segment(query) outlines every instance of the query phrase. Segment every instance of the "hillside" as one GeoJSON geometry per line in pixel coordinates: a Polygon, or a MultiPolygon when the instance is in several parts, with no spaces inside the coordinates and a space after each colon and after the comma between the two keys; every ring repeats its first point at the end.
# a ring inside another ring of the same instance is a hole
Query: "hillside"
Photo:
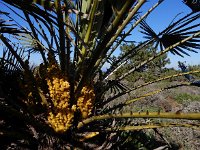
{"type": "MultiPolygon", "coordinates": [[[[173,88],[145,98],[137,101],[128,106],[125,107],[120,111],[127,112],[131,111],[136,112],[157,111],[166,112],[200,112],[200,87],[188,86],[183,86],[181,87],[173,88]]],[[[143,130],[148,136],[156,138],[156,141],[161,142],[164,149],[167,147],[167,149],[176,149],[185,150],[198,150],[200,145],[200,131],[189,128],[177,127],[172,127],[168,128],[159,128],[155,133],[155,130],[143,130]]],[[[115,105],[123,101],[132,99],[140,96],[151,91],[154,91],[160,88],[173,85],[177,85],[181,83],[180,81],[163,81],[161,82],[152,84],[146,87],[130,93],[117,99],[115,102],[112,102],[108,105],[115,105]]],[[[127,84],[132,84],[136,85],[144,83],[141,79],[135,83],[127,82],[123,82],[127,84]]],[[[152,119],[143,119],[143,123],[147,121],[151,124],[152,119]]],[[[139,119],[134,119],[133,122],[136,123],[140,121],[139,119]]],[[[184,119],[180,121],[176,121],[176,123],[184,123],[184,119]]],[[[199,123],[199,121],[190,121],[190,123],[199,123]]],[[[156,121],[161,121],[160,119],[156,121]]],[[[147,147],[144,148],[148,149],[147,147]]],[[[166,120],[169,121],[171,120],[166,120]]]]}

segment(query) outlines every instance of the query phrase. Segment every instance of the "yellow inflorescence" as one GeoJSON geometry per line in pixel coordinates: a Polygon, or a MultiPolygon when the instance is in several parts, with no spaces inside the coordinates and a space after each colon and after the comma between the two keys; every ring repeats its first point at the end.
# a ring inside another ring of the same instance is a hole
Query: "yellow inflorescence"
{"type": "Polygon", "coordinates": [[[48,75],[47,82],[48,87],[51,100],[53,104],[53,112],[49,112],[48,121],[51,127],[57,132],[64,132],[68,130],[72,124],[72,123],[74,116],[74,112],[76,111],[76,107],[74,104],[71,108],[70,103],[70,85],[66,78],[63,77],[59,68],[57,64],[52,62],[49,68],[47,68],[48,75]]]}
{"type": "Polygon", "coordinates": [[[79,98],[78,97],[77,105],[81,113],[82,117],[82,118],[86,118],[90,115],[91,115],[93,107],[93,105],[95,97],[94,91],[93,87],[89,86],[84,86],[82,90],[81,89],[81,94],[79,98]]]}
{"type": "Polygon", "coordinates": [[[53,129],[57,132],[64,132],[66,131],[71,127],[73,118],[74,116],[74,111],[69,109],[69,110],[66,111],[68,112],[59,112],[54,114],[51,112],[50,112],[48,117],[48,121],[53,129]]]}
{"type": "Polygon", "coordinates": [[[55,108],[60,109],[65,109],[69,107],[69,103],[70,95],[70,86],[68,82],[63,80],[64,79],[61,79],[53,77],[53,78],[52,82],[51,80],[47,80],[47,84],[49,88],[49,93],[55,108]]]}
{"type": "Polygon", "coordinates": [[[74,115],[75,110],[76,112],[76,108],[73,104],[72,109],[69,104],[70,96],[70,86],[68,82],[61,78],[61,79],[53,77],[52,81],[48,79],[47,82],[47,84],[49,88],[50,97],[53,103],[53,107],[54,113],[50,112],[48,117],[48,121],[53,129],[57,132],[64,132],[68,130],[72,123],[74,115]]]}
{"type": "Polygon", "coordinates": [[[95,99],[94,88],[91,86],[85,86],[82,88],[80,96],[78,98],[77,103],[76,105],[71,106],[70,103],[70,85],[68,81],[62,74],[60,69],[53,56],[49,52],[48,56],[49,64],[49,68],[48,66],[47,71],[48,76],[46,79],[51,100],[52,100],[53,107],[52,109],[53,111],[49,113],[48,120],[49,123],[52,128],[57,132],[64,132],[68,130],[72,125],[75,111],[79,108],[82,118],[87,118],[92,112],[94,100],[95,99]]]}

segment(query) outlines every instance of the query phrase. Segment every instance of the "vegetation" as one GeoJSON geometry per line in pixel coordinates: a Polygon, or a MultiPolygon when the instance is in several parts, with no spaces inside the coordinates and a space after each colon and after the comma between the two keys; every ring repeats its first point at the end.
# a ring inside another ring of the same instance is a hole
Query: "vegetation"
{"type": "Polygon", "coordinates": [[[200,100],[200,96],[198,95],[193,95],[185,93],[180,93],[182,94],[178,94],[174,97],[177,102],[182,103],[182,104],[187,103],[191,101],[199,101],[200,100]]]}
{"type": "MultiPolygon", "coordinates": [[[[188,70],[199,70],[200,69],[200,65],[189,65],[188,68],[188,70]]],[[[198,74],[194,75],[198,78],[200,77],[200,74],[198,74]]]]}
{"type": "Polygon", "coordinates": [[[121,102],[115,105],[109,104],[124,95],[136,90],[140,90],[147,85],[180,76],[191,74],[200,73],[200,69],[158,78],[140,85],[132,87],[128,87],[123,83],[123,79],[142,68],[149,66],[157,59],[159,60],[169,52],[179,56],[188,55],[188,52],[196,52],[200,46],[199,40],[200,34],[198,20],[200,16],[199,5],[199,1],[195,3],[189,0],[185,2],[192,10],[192,12],[173,21],[168,27],[158,34],[154,32],[145,20],[151,12],[164,1],[160,0],[145,12],[140,12],[141,7],[148,1],[142,0],[133,1],[131,0],[76,0],[72,1],[68,0],[54,0],[50,1],[44,0],[2,0],[0,4],[12,13],[0,11],[0,39],[4,47],[2,56],[0,60],[0,75],[1,79],[0,86],[0,149],[7,149],[10,147],[25,149],[100,149],[116,149],[127,145],[128,139],[138,148],[143,147],[148,140],[148,136],[144,142],[142,139],[142,132],[137,130],[149,129],[153,129],[165,127],[180,127],[199,128],[199,124],[162,122],[143,123],[135,124],[136,118],[184,119],[189,120],[200,120],[200,113],[185,113],[153,111],[120,113],[120,110],[126,106],[144,98],[174,87],[185,86],[200,86],[197,84],[193,84],[189,82],[182,83],[165,87],[121,102]],[[125,40],[138,25],[145,36],[146,40],[128,50],[120,55],[117,60],[112,62],[109,69],[103,72],[102,68],[106,62],[112,59],[112,55],[115,51],[125,40]],[[132,63],[123,75],[114,78],[110,77],[127,62],[129,58],[137,58],[138,63],[132,63]],[[35,52],[41,56],[42,62],[39,66],[35,67],[31,66],[30,58],[34,55],[35,52]],[[156,50],[156,52],[150,53],[143,59],[138,59],[141,54],[146,47],[156,50]],[[14,16],[20,18],[19,22],[14,16]],[[111,94],[106,95],[107,91],[111,94]]]}
{"type": "MultiPolygon", "coordinates": [[[[138,81],[136,80],[141,79],[142,79],[146,82],[153,80],[155,80],[159,76],[166,71],[165,66],[170,63],[170,61],[168,57],[167,59],[167,54],[163,54],[162,56],[141,67],[132,74],[125,78],[129,81],[132,82],[138,81]]],[[[147,45],[147,46],[139,50],[140,51],[132,52],[132,54],[133,56],[128,59],[126,64],[125,64],[119,69],[115,72],[115,74],[116,78],[127,72],[133,65],[136,66],[142,61],[144,61],[150,57],[150,56],[158,54],[157,53],[157,51],[153,45],[147,45]]],[[[134,44],[129,45],[125,44],[124,44],[119,48],[121,49],[121,53],[118,57],[120,58],[122,56],[130,51],[135,48],[134,44]]],[[[119,58],[117,58],[113,58],[116,60],[119,58]]]]}

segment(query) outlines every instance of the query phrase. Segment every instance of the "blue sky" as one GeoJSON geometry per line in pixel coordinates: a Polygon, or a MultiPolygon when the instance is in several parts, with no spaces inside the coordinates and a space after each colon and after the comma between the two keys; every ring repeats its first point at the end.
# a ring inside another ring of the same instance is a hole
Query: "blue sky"
{"type": "MultiPolygon", "coordinates": [[[[164,0],[164,2],[153,11],[148,17],[146,21],[155,32],[158,33],[167,27],[172,20],[177,14],[182,13],[180,16],[183,16],[191,12],[190,8],[185,5],[182,1],[183,0],[164,0]]],[[[175,56],[170,53],[168,53],[169,58],[170,56],[171,64],[168,66],[177,68],[178,64],[177,65],[177,61],[186,61],[186,64],[194,65],[195,64],[200,64],[200,50],[198,54],[193,53],[189,53],[191,56],[192,57],[186,56],[183,58],[179,56],[175,55],[175,56]]],[[[143,35],[138,32],[139,28],[136,28],[132,33],[133,35],[129,37],[132,40],[139,42],[144,41],[143,36],[143,35]]],[[[149,0],[142,8],[140,11],[144,11],[149,9],[151,6],[157,2],[157,0],[149,0]]],[[[37,63],[38,65],[38,62],[41,62],[41,57],[40,59],[39,55],[34,55],[31,60],[37,63]]],[[[8,9],[0,3],[0,10],[3,11],[8,11],[8,9]]],[[[20,24],[24,24],[23,23],[20,19],[20,24]]],[[[17,18],[15,15],[14,18],[17,18]]],[[[117,53],[119,53],[119,48],[118,51],[117,53]]],[[[1,50],[1,45],[0,48],[1,50]]],[[[0,54],[1,56],[1,51],[0,54]]]]}

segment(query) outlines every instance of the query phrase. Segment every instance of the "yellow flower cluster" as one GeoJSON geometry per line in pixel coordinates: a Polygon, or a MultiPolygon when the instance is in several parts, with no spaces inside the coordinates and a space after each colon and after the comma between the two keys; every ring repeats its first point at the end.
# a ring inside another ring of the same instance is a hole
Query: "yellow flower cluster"
{"type": "Polygon", "coordinates": [[[57,132],[64,132],[68,130],[72,123],[74,115],[75,110],[76,112],[76,107],[74,106],[73,105],[71,109],[69,105],[70,95],[70,87],[69,82],[68,82],[61,78],[61,79],[53,77],[53,79],[52,81],[48,79],[47,82],[47,84],[49,88],[50,97],[53,103],[53,107],[54,113],[50,112],[48,117],[48,121],[53,129],[57,132]]]}
{"type": "Polygon", "coordinates": [[[51,100],[53,104],[53,112],[49,112],[48,121],[51,127],[57,132],[64,132],[68,130],[72,124],[73,119],[74,117],[74,113],[76,110],[76,106],[74,105],[71,107],[69,103],[70,103],[70,85],[68,81],[62,75],[60,70],[58,66],[54,60],[52,60],[52,56],[50,55],[49,54],[49,58],[51,58],[50,67],[47,68],[48,78],[46,79],[50,96],[51,100]]]}
{"type": "Polygon", "coordinates": [[[74,116],[74,111],[76,110],[70,109],[67,110],[63,112],[59,111],[60,112],[53,114],[55,113],[50,112],[48,117],[48,121],[53,129],[57,132],[61,132],[61,133],[66,131],[71,127],[73,118],[74,116]]]}
{"type": "Polygon", "coordinates": [[[86,118],[90,115],[91,115],[93,107],[94,99],[95,99],[95,95],[94,90],[92,86],[84,86],[81,91],[81,94],[78,99],[77,104],[78,107],[81,113],[82,117],[82,118],[86,118]]]}
{"type": "Polygon", "coordinates": [[[65,109],[69,107],[69,103],[70,95],[70,87],[69,82],[65,81],[63,80],[65,79],[61,79],[53,77],[53,78],[52,82],[51,80],[47,80],[47,84],[49,88],[49,93],[51,98],[54,105],[54,107],[58,108],[59,109],[65,109]]]}

